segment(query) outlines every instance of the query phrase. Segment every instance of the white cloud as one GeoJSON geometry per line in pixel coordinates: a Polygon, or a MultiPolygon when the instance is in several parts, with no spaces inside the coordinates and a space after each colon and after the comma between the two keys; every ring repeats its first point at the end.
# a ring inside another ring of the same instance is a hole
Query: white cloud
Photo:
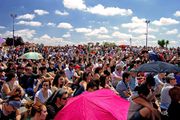
{"type": "Polygon", "coordinates": [[[16,24],[21,25],[25,25],[39,27],[37,26],[42,26],[42,23],[37,21],[20,21],[16,24]]]}
{"type": "MultiPolygon", "coordinates": [[[[31,41],[36,33],[36,31],[35,30],[23,29],[21,30],[19,30],[15,31],[15,36],[21,36],[23,40],[23,41],[27,42],[25,41],[31,41]]],[[[4,33],[3,36],[4,37],[12,37],[12,32],[10,31],[8,31],[4,33]]]]}
{"type": "Polygon", "coordinates": [[[92,31],[91,29],[87,28],[76,28],[75,31],[81,33],[88,33],[92,31]]]}
{"type": "Polygon", "coordinates": [[[41,44],[39,43],[41,43],[47,46],[63,46],[69,44],[67,45],[72,45],[73,43],[69,41],[65,41],[63,38],[51,37],[48,35],[46,34],[44,35],[39,38],[34,38],[34,42],[37,43],[41,44]]]}
{"type": "Polygon", "coordinates": [[[177,37],[180,38],[180,34],[178,34],[177,37]]]}
{"type": "Polygon", "coordinates": [[[105,8],[103,5],[100,4],[96,5],[97,6],[87,8],[87,12],[89,12],[93,14],[96,14],[106,16],[113,16],[117,15],[126,16],[132,15],[132,13],[133,13],[131,9],[123,9],[116,7],[109,7],[105,8]]]}
{"type": "Polygon", "coordinates": [[[141,27],[145,28],[146,26],[145,20],[147,20],[143,18],[141,19],[135,16],[136,17],[132,17],[131,21],[133,22],[129,23],[125,23],[121,25],[122,27],[131,29],[138,28],[143,28],[141,27]]]}
{"type": "Polygon", "coordinates": [[[164,26],[162,25],[166,26],[164,25],[168,26],[167,25],[179,24],[179,21],[176,20],[171,18],[166,18],[162,17],[162,19],[161,17],[159,21],[156,20],[151,23],[158,26],[164,26]]]}
{"type": "Polygon", "coordinates": [[[95,29],[85,35],[90,36],[97,36],[99,34],[104,34],[108,33],[108,30],[104,27],[100,27],[99,29],[95,29]]]}
{"type": "Polygon", "coordinates": [[[63,0],[64,7],[71,9],[77,9],[82,10],[86,9],[86,5],[84,4],[84,0],[63,0]]]}
{"type": "Polygon", "coordinates": [[[34,14],[35,13],[41,16],[47,14],[49,14],[49,12],[44,10],[36,9],[38,10],[34,10],[34,14]]]}
{"type": "Polygon", "coordinates": [[[7,28],[4,26],[0,26],[0,30],[1,29],[7,28]]]}
{"type": "MultiPolygon", "coordinates": [[[[140,35],[138,36],[134,36],[131,38],[138,40],[145,40],[146,38],[146,36],[144,35],[140,35]]],[[[156,39],[156,36],[152,35],[148,35],[148,40],[151,39],[156,39]]]]}
{"type": "Polygon", "coordinates": [[[71,36],[72,35],[68,32],[61,37],[66,38],[70,38],[71,36]]]}
{"type": "Polygon", "coordinates": [[[174,16],[179,17],[180,17],[180,11],[176,11],[174,14],[174,16]]]}
{"type": "Polygon", "coordinates": [[[54,23],[50,22],[46,25],[54,27],[57,25],[54,23]]]}
{"type": "Polygon", "coordinates": [[[21,36],[22,37],[24,41],[31,41],[34,36],[36,33],[36,31],[35,30],[23,29],[24,30],[20,30],[16,31],[16,35],[19,36],[21,36]]]}
{"type": "Polygon", "coordinates": [[[23,15],[17,16],[17,19],[22,19],[31,20],[35,18],[35,15],[33,14],[27,14],[23,15]]]}
{"type": "Polygon", "coordinates": [[[58,28],[69,29],[73,28],[73,26],[69,23],[59,23],[58,27],[57,25],[58,28]]]}
{"type": "Polygon", "coordinates": [[[177,34],[178,32],[178,30],[176,29],[172,29],[174,30],[170,30],[165,33],[168,35],[177,34]]]}
{"type": "Polygon", "coordinates": [[[106,35],[102,35],[100,34],[96,37],[99,39],[110,39],[111,37],[112,36],[106,35]]]}
{"type": "MultiPolygon", "coordinates": [[[[128,32],[131,32],[139,34],[145,34],[146,32],[146,28],[136,28],[138,29],[134,29],[128,32]]],[[[148,28],[148,32],[158,32],[160,30],[156,29],[148,28]]]]}
{"type": "Polygon", "coordinates": [[[115,26],[112,28],[115,30],[119,30],[119,28],[115,26]]]}
{"type": "Polygon", "coordinates": [[[117,38],[120,39],[129,39],[133,37],[129,34],[122,33],[118,32],[114,32],[113,34],[112,32],[112,36],[117,38]]]}
{"type": "Polygon", "coordinates": [[[69,15],[69,13],[65,11],[63,12],[62,12],[58,10],[56,10],[55,13],[56,15],[60,15],[65,16],[69,15]]]}

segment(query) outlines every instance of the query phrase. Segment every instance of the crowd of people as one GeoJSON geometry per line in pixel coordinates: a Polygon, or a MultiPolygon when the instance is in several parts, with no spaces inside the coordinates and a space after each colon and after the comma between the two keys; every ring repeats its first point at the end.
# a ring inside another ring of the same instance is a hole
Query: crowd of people
{"type": "Polygon", "coordinates": [[[0,120],[14,119],[18,120],[22,119],[43,120],[52,120],[56,115],[66,104],[71,97],[76,97],[86,91],[91,92],[101,89],[110,89],[123,98],[129,101],[130,105],[128,113],[128,120],[159,120],[161,119],[176,120],[180,119],[180,116],[174,111],[180,111],[180,73],[157,73],[137,72],[136,70],[140,65],[154,61],[162,61],[170,63],[180,67],[180,48],[164,48],[152,47],[122,46],[108,46],[96,44],[81,45],[75,46],[56,46],[56,47],[31,44],[26,44],[21,46],[11,47],[4,46],[0,47],[0,120]],[[20,56],[28,52],[36,52],[41,53],[44,59],[40,59],[36,60],[32,59],[21,59],[20,56]]]}

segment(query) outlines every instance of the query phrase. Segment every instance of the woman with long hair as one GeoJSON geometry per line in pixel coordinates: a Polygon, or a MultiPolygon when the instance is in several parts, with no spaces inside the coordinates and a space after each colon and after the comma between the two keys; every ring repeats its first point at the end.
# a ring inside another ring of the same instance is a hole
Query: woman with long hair
{"type": "Polygon", "coordinates": [[[87,85],[92,79],[92,73],[90,72],[84,72],[82,78],[79,78],[82,80],[79,82],[79,86],[74,93],[74,97],[75,96],[79,95],[85,91],[86,91],[87,87],[87,85]]]}
{"type": "Polygon", "coordinates": [[[9,96],[13,95],[17,88],[21,88],[22,91],[21,92],[22,96],[23,94],[23,90],[19,84],[19,83],[16,78],[16,76],[14,72],[11,72],[7,74],[6,82],[3,83],[1,90],[3,99],[8,96],[9,96]]]}
{"type": "Polygon", "coordinates": [[[42,87],[35,95],[35,100],[34,98],[35,104],[38,100],[38,102],[45,103],[46,101],[52,94],[51,89],[50,91],[51,82],[47,80],[43,80],[45,81],[42,81],[42,87]]]}
{"type": "Polygon", "coordinates": [[[47,114],[47,110],[46,106],[39,102],[37,102],[33,104],[30,112],[31,120],[46,120],[46,117],[48,113],[47,114]]]}

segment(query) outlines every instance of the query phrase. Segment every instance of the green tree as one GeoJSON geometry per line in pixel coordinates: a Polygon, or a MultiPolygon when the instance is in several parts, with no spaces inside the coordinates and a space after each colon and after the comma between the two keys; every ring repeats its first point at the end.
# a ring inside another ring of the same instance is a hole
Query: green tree
{"type": "Polygon", "coordinates": [[[106,47],[113,47],[117,45],[115,43],[107,42],[103,42],[103,45],[106,47]]]}
{"type": "MultiPolygon", "coordinates": [[[[14,42],[15,47],[16,46],[25,44],[24,43],[24,42],[22,38],[23,37],[15,37],[14,42]]],[[[6,43],[8,46],[12,46],[13,44],[13,38],[8,38],[10,37],[6,38],[6,43]]]]}
{"type": "Polygon", "coordinates": [[[158,45],[163,48],[164,48],[165,42],[165,40],[163,38],[162,40],[158,40],[158,45]]]}
{"type": "Polygon", "coordinates": [[[168,41],[167,39],[165,43],[167,49],[167,47],[168,43],[169,45],[169,39],[168,41]]]}

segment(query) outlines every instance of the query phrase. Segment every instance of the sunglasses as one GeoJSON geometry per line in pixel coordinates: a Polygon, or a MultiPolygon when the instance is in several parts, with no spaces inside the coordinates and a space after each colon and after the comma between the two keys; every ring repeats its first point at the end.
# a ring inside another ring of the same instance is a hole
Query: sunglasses
{"type": "Polygon", "coordinates": [[[61,99],[66,100],[69,99],[67,98],[69,97],[65,97],[61,99]]]}
{"type": "Polygon", "coordinates": [[[44,84],[42,85],[48,87],[50,85],[44,84]]]}

